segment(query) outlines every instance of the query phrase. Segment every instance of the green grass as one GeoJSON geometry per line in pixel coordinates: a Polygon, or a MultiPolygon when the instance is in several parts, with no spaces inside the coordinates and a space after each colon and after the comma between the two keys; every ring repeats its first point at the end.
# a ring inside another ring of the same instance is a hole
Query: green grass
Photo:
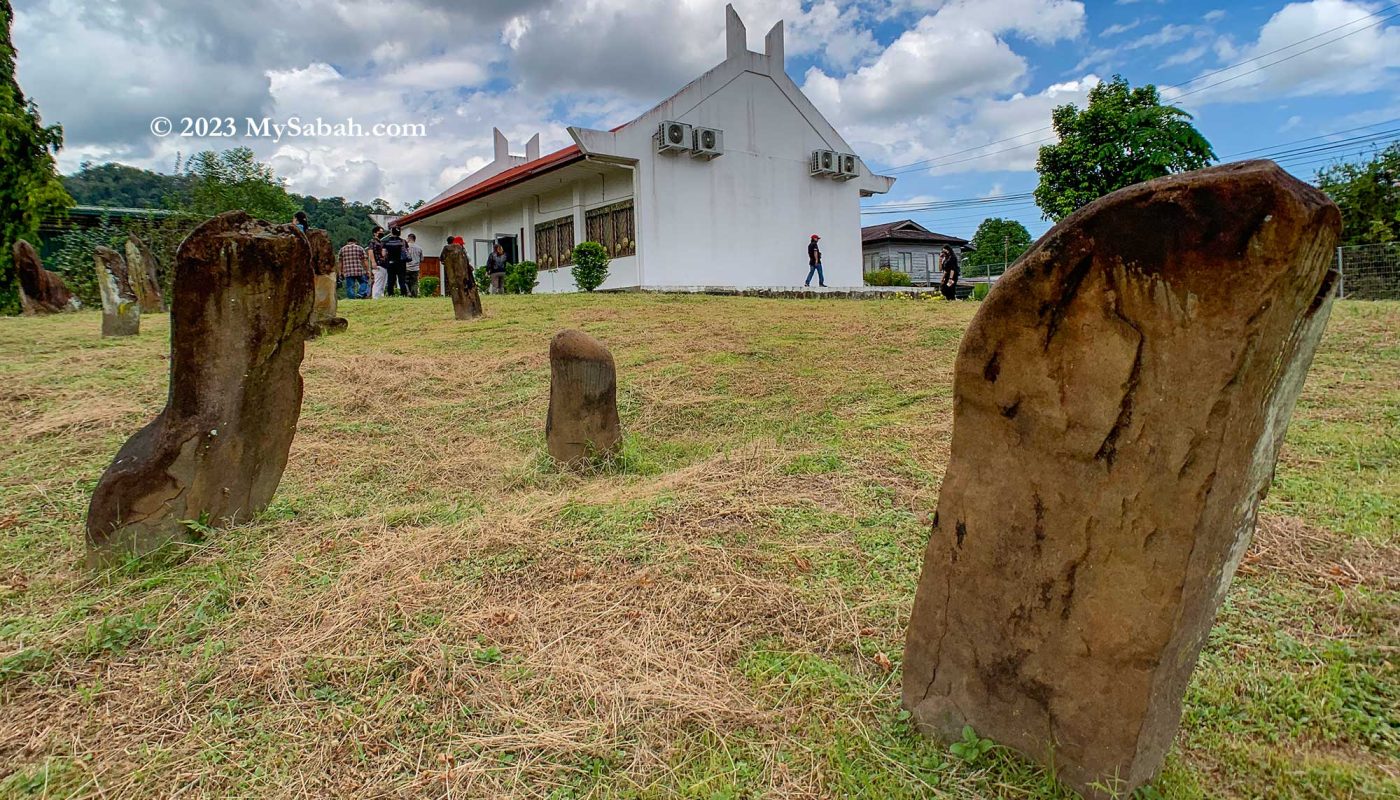
{"type": "MultiPolygon", "coordinates": [[[[307,345],[305,403],[289,465],[272,506],[253,521],[152,558],[93,575],[82,567],[82,523],[91,489],[121,443],[163,406],[166,390],[167,319],[150,314],[136,339],[100,340],[95,313],[0,323],[0,797],[387,795],[648,798],[848,797],[1069,798],[1048,772],[975,736],[955,749],[916,734],[898,704],[903,635],[951,435],[953,357],[976,304],[929,301],[833,302],[666,296],[492,296],[483,321],[455,323],[445,299],[344,302],[349,332],[307,345]],[[617,359],[625,446],[618,462],[590,474],[560,473],[542,450],[550,335],[577,326],[607,341],[617,359]]],[[[1377,797],[1400,794],[1400,701],[1400,479],[1400,303],[1341,303],[1337,309],[1294,417],[1259,533],[1218,617],[1186,697],[1182,728],[1162,774],[1142,798],[1377,797]]]]}

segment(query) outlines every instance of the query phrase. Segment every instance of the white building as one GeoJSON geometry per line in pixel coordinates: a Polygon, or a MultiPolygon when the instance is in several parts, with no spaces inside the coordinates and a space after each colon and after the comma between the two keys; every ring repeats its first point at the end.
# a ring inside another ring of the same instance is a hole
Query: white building
{"type": "Polygon", "coordinates": [[[731,5],[727,10],[727,57],[723,62],[635,120],[610,131],[568,128],[575,145],[541,156],[538,135],[531,139],[523,156],[511,155],[506,137],[496,130],[494,161],[398,221],[433,256],[448,236],[463,236],[474,265],[482,264],[492,242],[500,241],[513,258],[535,260],[540,266],[538,292],[574,291],[569,255],[575,242],[601,241],[613,257],[605,289],[705,286],[755,287],[799,285],[806,277],[806,249],[811,233],[820,234],[827,285],[850,288],[863,285],[860,198],[889,191],[894,178],[869,174],[842,136],[827,122],[784,71],[783,27],[780,21],[766,36],[764,54],[747,50],[745,27],[731,5]]]}

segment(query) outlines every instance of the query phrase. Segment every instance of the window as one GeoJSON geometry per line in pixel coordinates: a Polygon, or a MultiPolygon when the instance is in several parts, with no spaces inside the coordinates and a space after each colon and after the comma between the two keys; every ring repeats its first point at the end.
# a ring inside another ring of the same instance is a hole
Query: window
{"type": "Polygon", "coordinates": [[[912,253],[908,252],[900,252],[898,255],[898,270],[906,274],[910,273],[912,266],[912,253]]]}
{"type": "Polygon", "coordinates": [[[636,251],[634,209],[632,200],[622,202],[588,211],[585,216],[587,240],[602,244],[611,258],[615,258],[635,255],[636,251]]]}
{"type": "Polygon", "coordinates": [[[551,269],[572,264],[572,252],[574,245],[574,221],[572,216],[566,216],[535,225],[535,254],[539,269],[551,269]]]}

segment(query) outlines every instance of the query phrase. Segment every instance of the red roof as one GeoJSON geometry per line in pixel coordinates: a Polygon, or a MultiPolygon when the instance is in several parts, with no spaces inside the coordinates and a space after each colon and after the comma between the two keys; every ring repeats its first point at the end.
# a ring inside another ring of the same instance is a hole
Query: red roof
{"type": "Polygon", "coordinates": [[[468,187],[454,194],[424,206],[396,220],[394,225],[403,226],[461,205],[558,168],[583,160],[584,156],[577,145],[572,145],[532,161],[514,166],[480,183],[468,187]]]}

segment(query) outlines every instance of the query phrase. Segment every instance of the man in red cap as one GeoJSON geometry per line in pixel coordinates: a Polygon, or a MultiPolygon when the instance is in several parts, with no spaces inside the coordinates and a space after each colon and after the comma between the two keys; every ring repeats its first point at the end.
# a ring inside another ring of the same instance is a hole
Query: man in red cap
{"type": "Polygon", "coordinates": [[[812,234],[808,245],[809,271],[804,286],[810,287],[810,283],[814,274],[818,277],[819,287],[825,287],[822,265],[822,255],[818,244],[821,237],[817,234],[812,234]]]}

